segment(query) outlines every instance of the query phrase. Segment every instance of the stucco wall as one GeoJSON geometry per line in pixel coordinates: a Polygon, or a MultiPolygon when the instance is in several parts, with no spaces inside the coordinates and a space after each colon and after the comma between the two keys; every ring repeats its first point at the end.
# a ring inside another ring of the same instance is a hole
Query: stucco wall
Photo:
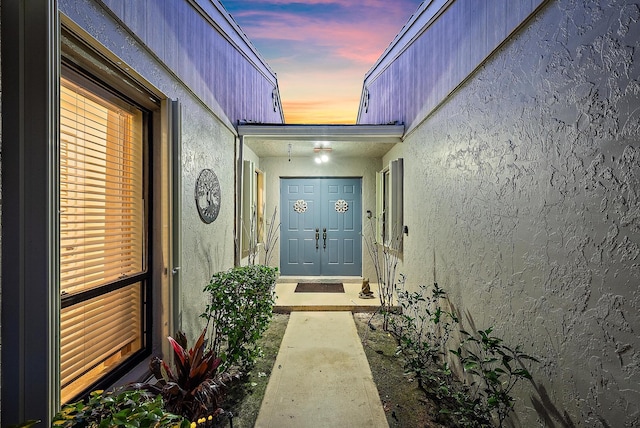
{"type": "Polygon", "coordinates": [[[182,243],[181,311],[181,326],[186,331],[194,334],[203,328],[202,319],[197,318],[205,308],[206,300],[202,290],[215,272],[229,269],[233,266],[234,250],[234,136],[207,112],[191,100],[186,100],[183,108],[182,137],[182,243]],[[219,215],[213,223],[206,224],[201,221],[196,208],[194,195],[195,183],[198,175],[203,168],[210,168],[215,172],[220,183],[221,193],[221,205],[219,215]]]}
{"type": "Polygon", "coordinates": [[[203,312],[206,302],[202,290],[213,273],[233,267],[234,247],[234,147],[235,141],[233,131],[224,125],[224,121],[214,115],[214,110],[195,97],[191,91],[179,81],[124,29],[114,22],[111,15],[95,3],[86,0],[81,4],[72,0],[61,0],[58,5],[60,10],[150,83],[169,98],[179,100],[181,104],[182,121],[181,125],[182,135],[182,265],[180,271],[180,305],[181,313],[179,326],[186,331],[188,337],[196,337],[203,325],[198,316],[203,312]],[[195,183],[200,171],[205,168],[211,169],[217,174],[221,189],[221,206],[219,215],[213,223],[207,225],[200,220],[195,204],[195,183]]]}
{"type": "MultiPolygon", "coordinates": [[[[369,229],[369,222],[366,217],[366,211],[370,210],[375,214],[375,173],[382,168],[380,159],[370,158],[332,158],[329,163],[317,165],[312,157],[292,157],[290,163],[286,157],[266,157],[260,159],[260,168],[266,175],[266,213],[268,220],[273,213],[274,207],[278,206],[278,222],[281,211],[280,202],[280,177],[362,177],[362,198],[363,232],[367,233],[369,229]]],[[[363,276],[372,278],[376,277],[372,264],[363,241],[363,276]]],[[[280,260],[280,241],[279,239],[273,251],[272,265],[279,266],[280,260]]]]}
{"type": "Polygon", "coordinates": [[[405,239],[405,260],[401,271],[407,274],[410,286],[437,281],[449,294],[466,320],[472,319],[478,328],[492,326],[511,345],[519,344],[542,361],[533,367],[534,384],[523,385],[518,394],[519,426],[549,426],[628,427],[640,424],[640,1],[559,1],[552,1],[461,88],[385,158],[404,157],[405,177],[410,177],[412,185],[405,187],[405,222],[411,231],[405,239]]]}
{"type": "Polygon", "coordinates": [[[253,162],[256,168],[260,168],[260,160],[259,158],[248,146],[244,145],[243,150],[243,159],[249,161],[253,162]]]}

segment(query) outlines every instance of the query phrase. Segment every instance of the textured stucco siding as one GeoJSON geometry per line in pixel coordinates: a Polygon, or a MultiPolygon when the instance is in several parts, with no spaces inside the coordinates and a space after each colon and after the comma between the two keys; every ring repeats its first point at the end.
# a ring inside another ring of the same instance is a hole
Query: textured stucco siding
{"type": "Polygon", "coordinates": [[[199,317],[205,308],[206,300],[202,290],[213,273],[233,267],[234,254],[234,153],[235,137],[233,131],[225,125],[225,120],[214,116],[215,106],[207,106],[202,100],[195,97],[191,90],[152,55],[147,48],[134,40],[126,30],[113,20],[112,15],[95,3],[86,1],[81,4],[73,0],[60,0],[59,9],[134,70],[168,98],[180,100],[181,106],[182,167],[180,173],[182,177],[182,217],[181,221],[182,243],[182,265],[180,271],[180,319],[177,325],[186,331],[188,337],[195,337],[203,327],[203,322],[199,317]],[[217,218],[212,224],[206,224],[201,221],[195,205],[195,182],[201,170],[206,168],[211,169],[217,174],[221,190],[221,208],[217,218]]]}
{"type": "Polygon", "coordinates": [[[410,234],[406,237],[403,268],[410,286],[436,281],[446,290],[468,326],[491,327],[511,345],[522,344],[525,351],[539,358],[541,363],[533,366],[533,384],[524,384],[518,391],[518,426],[552,426],[623,427],[640,426],[640,1],[552,1],[400,145],[387,155],[384,161],[403,156],[406,175],[413,184],[405,187],[404,212],[410,234]]]}
{"type": "Polygon", "coordinates": [[[234,177],[234,136],[208,113],[194,103],[190,102],[183,107],[182,138],[182,244],[181,313],[181,325],[184,330],[196,335],[203,326],[203,320],[197,317],[204,311],[207,302],[203,289],[215,272],[229,269],[233,266],[234,254],[234,177]],[[212,169],[216,174],[220,183],[221,193],[221,205],[219,215],[213,223],[207,225],[201,221],[196,208],[194,194],[197,176],[203,168],[212,169]]]}
{"type": "MultiPolygon", "coordinates": [[[[280,178],[295,177],[362,177],[362,221],[363,233],[369,233],[369,221],[366,217],[367,210],[375,211],[375,188],[376,172],[383,168],[379,158],[332,158],[329,163],[316,164],[312,156],[308,157],[292,157],[290,163],[286,157],[266,157],[260,159],[260,168],[266,175],[266,217],[270,219],[274,209],[277,205],[279,222],[282,211],[280,205],[280,178]]],[[[362,249],[363,253],[362,260],[363,277],[375,278],[375,272],[363,240],[362,249]]],[[[280,266],[280,238],[273,249],[272,265],[280,266]]]]}

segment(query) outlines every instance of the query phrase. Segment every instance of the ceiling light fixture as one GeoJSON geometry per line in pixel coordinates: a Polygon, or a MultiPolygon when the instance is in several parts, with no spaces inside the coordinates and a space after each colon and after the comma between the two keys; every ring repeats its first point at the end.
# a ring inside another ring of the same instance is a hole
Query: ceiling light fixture
{"type": "Polygon", "coordinates": [[[330,147],[325,147],[324,144],[321,146],[316,146],[313,148],[314,152],[318,155],[315,158],[315,162],[319,164],[328,162],[329,158],[328,154],[332,152],[332,148],[330,147]]]}
{"type": "Polygon", "coordinates": [[[314,147],[314,149],[313,149],[315,153],[319,153],[323,152],[330,153],[332,152],[332,148],[330,147],[314,147]]]}

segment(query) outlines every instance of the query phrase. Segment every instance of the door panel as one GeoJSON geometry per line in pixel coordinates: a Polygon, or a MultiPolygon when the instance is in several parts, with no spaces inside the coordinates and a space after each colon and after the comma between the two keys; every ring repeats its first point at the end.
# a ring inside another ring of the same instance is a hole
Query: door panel
{"type": "Polygon", "coordinates": [[[338,248],[339,244],[338,240],[334,238],[329,238],[331,239],[327,239],[327,247],[325,253],[328,264],[335,264],[339,263],[339,250],[338,248]]]}
{"type": "Polygon", "coordinates": [[[319,182],[315,179],[303,179],[281,179],[281,240],[288,245],[281,245],[280,257],[282,274],[289,275],[303,275],[315,276],[320,275],[320,265],[315,244],[315,229],[320,224],[320,212],[319,208],[320,192],[319,182]]]}
{"type": "Polygon", "coordinates": [[[342,275],[346,276],[361,275],[362,242],[361,237],[361,179],[329,178],[323,180],[322,186],[324,191],[323,222],[327,225],[328,257],[321,259],[323,275],[342,275]]]}
{"type": "Polygon", "coordinates": [[[351,264],[355,263],[354,257],[355,243],[353,239],[345,239],[343,243],[344,247],[344,263],[351,264]]]}
{"type": "Polygon", "coordinates": [[[288,255],[288,259],[286,260],[288,264],[298,264],[298,253],[299,255],[298,246],[298,240],[294,239],[291,239],[287,241],[288,245],[288,251],[285,253],[288,255]]]}
{"type": "Polygon", "coordinates": [[[325,275],[342,276],[361,275],[362,253],[361,228],[361,178],[300,178],[298,179],[281,179],[281,223],[281,242],[288,244],[281,246],[281,271],[283,275],[305,275],[316,276],[325,275]],[[316,228],[318,236],[316,241],[316,228]]]}
{"type": "Polygon", "coordinates": [[[315,247],[315,239],[309,238],[304,239],[303,251],[304,255],[303,258],[303,262],[309,269],[313,269],[316,267],[314,266],[317,262],[317,251],[315,247]]]}

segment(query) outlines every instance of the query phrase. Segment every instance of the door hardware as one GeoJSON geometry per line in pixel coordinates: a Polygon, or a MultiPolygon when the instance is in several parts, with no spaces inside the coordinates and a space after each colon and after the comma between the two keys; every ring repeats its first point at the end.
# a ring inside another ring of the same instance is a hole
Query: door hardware
{"type": "Polygon", "coordinates": [[[316,251],[319,247],[319,243],[318,245],[319,237],[319,228],[316,228],[315,233],[315,237],[316,251]]]}
{"type": "Polygon", "coordinates": [[[327,233],[326,228],[323,228],[323,249],[326,249],[326,245],[327,233]]]}

